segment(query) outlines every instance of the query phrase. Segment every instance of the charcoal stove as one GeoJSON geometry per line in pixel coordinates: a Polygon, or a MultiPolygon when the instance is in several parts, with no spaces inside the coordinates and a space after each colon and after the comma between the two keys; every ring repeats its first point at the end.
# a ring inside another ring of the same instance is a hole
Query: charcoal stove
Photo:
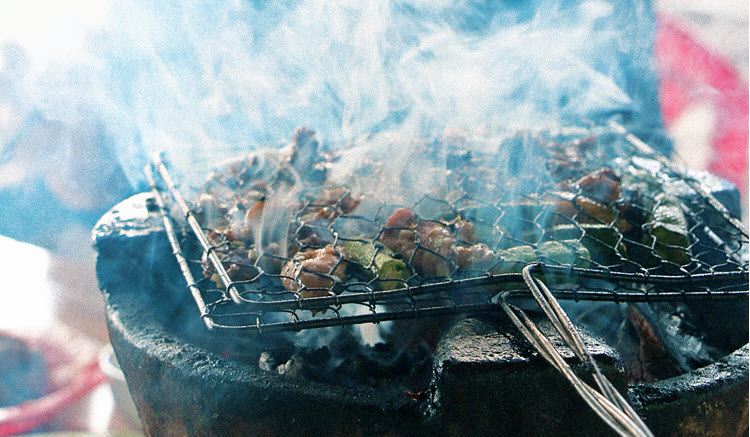
{"type": "MultiPolygon", "coordinates": [[[[161,217],[147,195],[139,195],[117,206],[96,227],[96,244],[99,254],[97,269],[107,303],[107,315],[112,340],[148,434],[236,435],[290,432],[309,434],[413,435],[441,430],[457,435],[527,432],[577,434],[585,422],[587,434],[607,434],[607,430],[581,402],[567,402],[577,397],[512,334],[506,321],[496,318],[497,303],[440,311],[409,308],[427,315],[469,312],[486,314],[457,323],[440,341],[434,359],[429,393],[405,396],[402,385],[348,386],[262,372],[255,364],[264,351],[277,347],[272,327],[241,305],[235,314],[220,313],[221,320],[241,320],[235,325],[220,324],[218,331],[226,333],[267,331],[265,336],[218,336],[205,330],[204,321],[214,322],[203,299],[216,292],[196,292],[194,282],[185,291],[184,267],[163,257],[173,252],[160,225],[161,217]],[[155,272],[147,266],[162,266],[155,272]]],[[[747,428],[747,346],[714,364],[666,381],[629,387],[631,401],[657,434],[675,432],[685,433],[747,428]]],[[[724,309],[733,306],[729,297],[746,298],[746,293],[727,284],[724,272],[712,271],[713,277],[683,276],[679,294],[685,299],[714,292],[717,307],[724,309]]],[[[608,378],[622,391],[628,390],[616,353],[589,334],[585,342],[608,378]]],[[[589,295],[596,299],[642,300],[645,294],[655,301],[669,294],[645,287],[589,295]]],[[[295,301],[300,311],[311,301],[334,308],[343,302],[334,296],[295,301]]],[[[404,311],[385,314],[374,312],[359,317],[367,322],[401,318],[404,311]]],[[[253,292],[234,291],[228,286],[222,299],[239,300],[242,305],[253,292]]],[[[617,272],[578,272],[567,268],[566,274],[593,275],[596,280],[617,278],[617,272]]],[[[558,290],[558,295],[586,299],[587,289],[558,290]]],[[[316,327],[322,323],[313,318],[307,327],[293,311],[292,328],[316,327]]],[[[335,310],[323,325],[346,322],[335,310]]],[[[653,288],[668,279],[655,275],[648,280],[653,288]]],[[[541,329],[554,339],[550,327],[540,322],[541,329]]],[[[427,288],[462,285],[434,283],[427,288]]],[[[747,341],[747,331],[737,337],[747,341]]],[[[564,358],[573,363],[570,352],[564,358]]]]}

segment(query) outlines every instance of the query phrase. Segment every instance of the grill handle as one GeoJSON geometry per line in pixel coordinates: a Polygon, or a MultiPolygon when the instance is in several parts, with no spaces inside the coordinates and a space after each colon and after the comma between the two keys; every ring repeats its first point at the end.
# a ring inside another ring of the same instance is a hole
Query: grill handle
{"type": "Polygon", "coordinates": [[[506,302],[507,293],[502,296],[501,307],[521,333],[534,349],[565,377],[584,400],[609,426],[621,436],[634,437],[654,437],[652,433],[629,404],[601,372],[569,318],[545,284],[530,273],[539,265],[531,263],[522,270],[523,278],[536,301],[566,343],[573,351],[576,356],[590,371],[599,389],[597,391],[579,379],[555,349],[551,342],[541,332],[522,310],[506,302]]]}

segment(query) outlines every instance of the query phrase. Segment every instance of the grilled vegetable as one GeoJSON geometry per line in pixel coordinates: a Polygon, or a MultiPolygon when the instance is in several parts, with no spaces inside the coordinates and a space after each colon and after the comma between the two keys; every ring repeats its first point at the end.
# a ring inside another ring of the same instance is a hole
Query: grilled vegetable
{"type": "Polygon", "coordinates": [[[689,250],[690,242],[688,235],[688,227],[686,218],[680,207],[680,201],[675,197],[661,192],[655,197],[656,205],[653,211],[653,220],[643,227],[647,231],[642,240],[643,244],[651,247],[663,259],[681,266],[689,264],[691,257],[689,250]]]}
{"type": "Polygon", "coordinates": [[[553,265],[570,265],[583,268],[587,267],[591,258],[589,251],[577,241],[573,240],[561,241],[563,242],[549,241],[541,244],[536,248],[526,245],[514,247],[498,251],[498,257],[500,261],[491,271],[491,273],[515,273],[520,272],[525,265],[535,262],[542,262],[553,265]]]}
{"type": "Polygon", "coordinates": [[[596,224],[586,224],[572,225],[560,225],[555,227],[551,230],[551,234],[555,240],[569,240],[580,241],[590,254],[592,260],[598,263],[608,264],[617,262],[622,257],[627,258],[627,251],[625,245],[621,242],[622,234],[614,228],[606,225],[596,224]]]}
{"type": "Polygon", "coordinates": [[[374,278],[378,279],[377,284],[378,290],[392,290],[406,287],[404,282],[411,276],[411,272],[405,262],[399,259],[393,258],[394,253],[389,249],[385,247],[375,247],[370,243],[362,241],[353,240],[344,242],[344,247],[348,256],[348,260],[360,266],[374,278]]]}

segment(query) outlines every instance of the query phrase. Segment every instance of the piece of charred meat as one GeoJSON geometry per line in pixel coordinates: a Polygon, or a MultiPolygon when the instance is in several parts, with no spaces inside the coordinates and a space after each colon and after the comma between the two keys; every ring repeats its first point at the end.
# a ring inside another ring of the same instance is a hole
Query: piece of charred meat
{"type": "Polygon", "coordinates": [[[578,186],[584,195],[596,201],[608,204],[612,203],[620,197],[620,177],[610,168],[606,167],[588,174],[577,181],[578,186]]]}
{"type": "Polygon", "coordinates": [[[547,194],[547,197],[554,202],[556,213],[582,224],[599,224],[612,225],[620,232],[629,232],[632,228],[629,222],[620,216],[619,210],[585,196],[563,191],[564,192],[551,192],[547,194]]]}
{"type": "MultiPolygon", "coordinates": [[[[243,242],[235,240],[229,232],[224,234],[214,231],[209,231],[206,235],[209,241],[216,249],[214,250],[227,274],[232,281],[243,281],[250,280],[258,275],[258,269],[253,265],[258,258],[257,253],[254,249],[250,248],[243,242]]],[[[221,280],[213,264],[205,253],[201,261],[203,269],[204,275],[216,283],[217,287],[222,288],[226,285],[221,280]]]]}
{"type": "Polygon", "coordinates": [[[289,291],[298,292],[302,298],[320,297],[326,296],[335,289],[334,285],[347,281],[346,269],[347,265],[344,260],[346,256],[342,247],[333,248],[332,244],[319,249],[308,249],[300,251],[289,261],[285,264],[281,272],[283,285],[289,291]]]}
{"type": "Polygon", "coordinates": [[[469,245],[455,245],[452,257],[459,268],[463,270],[480,270],[485,271],[490,269],[498,262],[498,255],[483,243],[469,245]]]}
{"type": "Polygon", "coordinates": [[[418,272],[424,275],[432,277],[437,276],[449,276],[454,269],[449,257],[455,244],[455,237],[449,227],[442,223],[431,221],[422,221],[418,222],[412,211],[408,208],[399,208],[386,220],[385,228],[381,236],[381,242],[394,252],[398,254],[418,272]]]}
{"type": "Polygon", "coordinates": [[[418,220],[409,208],[398,208],[387,220],[380,240],[386,247],[399,254],[419,273],[428,277],[449,276],[456,270],[479,269],[486,270],[497,261],[497,254],[481,243],[477,243],[477,238],[472,223],[461,219],[448,224],[436,221],[418,220]]]}

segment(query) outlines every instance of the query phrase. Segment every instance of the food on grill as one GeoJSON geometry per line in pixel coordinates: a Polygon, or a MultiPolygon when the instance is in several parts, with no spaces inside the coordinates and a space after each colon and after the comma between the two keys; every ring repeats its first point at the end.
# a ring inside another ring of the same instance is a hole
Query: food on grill
{"type": "Polygon", "coordinates": [[[616,229],[607,225],[595,224],[585,224],[571,225],[559,225],[552,228],[550,233],[555,240],[567,240],[580,241],[590,254],[592,260],[604,265],[617,263],[621,258],[627,258],[627,250],[623,240],[623,235],[616,229]]]}
{"type": "Polygon", "coordinates": [[[682,266],[689,264],[691,260],[689,231],[687,219],[683,212],[680,199],[664,190],[664,186],[657,176],[648,170],[636,166],[632,163],[627,163],[623,168],[623,180],[627,182],[629,187],[636,192],[643,211],[643,222],[642,226],[644,231],[641,242],[653,250],[658,256],[667,261],[682,266]]]}
{"type": "Polygon", "coordinates": [[[519,272],[524,265],[534,262],[543,261],[556,265],[572,265],[578,267],[586,267],[590,258],[589,251],[576,240],[566,241],[550,241],[542,243],[536,248],[530,245],[522,245],[500,250],[495,252],[482,243],[478,243],[469,222],[460,221],[461,225],[453,228],[449,224],[433,221],[419,221],[408,208],[399,208],[388,218],[382,238],[383,244],[402,256],[420,273],[428,277],[448,275],[457,268],[461,270],[484,270],[493,273],[519,272]],[[457,243],[456,235],[464,237],[463,241],[457,243]]]}
{"type": "Polygon", "coordinates": [[[344,242],[345,251],[348,255],[348,260],[354,265],[362,267],[368,280],[377,279],[376,286],[377,290],[392,290],[406,287],[405,282],[412,274],[408,266],[403,260],[394,258],[394,253],[390,249],[381,246],[375,247],[372,242],[358,241],[354,240],[344,242]]]}
{"type": "Polygon", "coordinates": [[[446,225],[440,222],[432,221],[418,221],[411,209],[403,207],[396,210],[385,222],[385,229],[382,234],[381,239],[382,243],[394,252],[399,254],[418,272],[429,277],[442,276],[448,276],[455,270],[449,257],[455,244],[455,236],[452,230],[446,225]]]}
{"type": "Polygon", "coordinates": [[[547,168],[552,176],[558,180],[568,180],[578,178],[584,173],[587,166],[587,158],[591,151],[596,145],[599,139],[595,136],[588,136],[583,138],[574,140],[569,142],[550,142],[546,145],[550,151],[550,157],[547,161],[547,168]]]}
{"type": "Polygon", "coordinates": [[[610,204],[618,199],[620,195],[620,177],[610,168],[604,168],[588,174],[577,181],[577,185],[581,189],[582,194],[596,201],[601,202],[606,204],[610,204]]]}
{"type": "MultiPolygon", "coordinates": [[[[260,151],[211,174],[202,193],[197,197],[197,216],[231,281],[251,281],[263,274],[279,277],[282,288],[303,298],[326,296],[346,290],[348,280],[382,291],[404,288],[413,277],[442,278],[481,274],[516,273],[526,264],[536,262],[577,268],[625,265],[661,268],[662,261],[682,267],[692,260],[687,220],[676,197],[665,192],[657,176],[623,159],[607,163],[596,157],[597,137],[546,142],[528,133],[497,143],[521,154],[525,142],[548,153],[526,158],[535,165],[546,162],[549,174],[524,175],[520,168],[503,169],[498,157],[482,151],[460,150],[470,141],[459,136],[410,144],[426,156],[422,162],[407,161],[399,174],[390,174],[387,163],[375,160],[347,164],[348,172],[335,169],[343,154],[324,151],[311,129],[298,128],[288,148],[277,152],[260,151]],[[395,180],[381,186],[388,173],[395,180]],[[441,141],[450,146],[442,156],[441,141]],[[395,208],[394,203],[410,205],[395,208]]],[[[223,286],[210,261],[203,259],[204,274],[223,286]]]]}
{"type": "Polygon", "coordinates": [[[283,284],[287,290],[299,293],[304,298],[327,296],[336,283],[344,283],[347,279],[346,270],[347,264],[344,260],[346,253],[341,247],[335,248],[331,245],[318,249],[307,249],[297,252],[292,259],[285,264],[281,272],[283,284]]]}
{"type": "MultiPolygon", "coordinates": [[[[240,281],[249,280],[257,276],[258,271],[253,265],[256,261],[258,257],[256,251],[248,246],[244,241],[238,240],[236,235],[229,230],[224,234],[214,231],[210,231],[205,234],[212,245],[216,247],[214,251],[217,255],[228,275],[235,281],[240,281]]],[[[206,254],[205,253],[201,260],[205,275],[211,278],[219,287],[223,286],[222,282],[206,254]]]]}
{"type": "Polygon", "coordinates": [[[545,242],[535,247],[526,245],[513,247],[499,251],[498,258],[502,262],[492,269],[492,273],[515,273],[520,272],[525,265],[536,262],[544,262],[550,265],[570,265],[583,268],[588,267],[591,257],[588,250],[576,240],[569,240],[565,241],[551,241],[545,242]]]}
{"type": "Polygon", "coordinates": [[[653,211],[652,221],[643,226],[648,231],[643,237],[643,243],[653,248],[656,253],[664,259],[679,265],[685,265],[690,263],[691,257],[687,250],[690,244],[688,233],[687,221],[681,209],[680,202],[677,198],[661,192],[655,197],[656,206],[653,211]]]}
{"type": "Polygon", "coordinates": [[[554,200],[557,213],[583,224],[600,224],[611,225],[621,232],[631,231],[632,227],[628,221],[621,217],[618,210],[590,198],[570,192],[550,192],[549,197],[554,200]]]}

